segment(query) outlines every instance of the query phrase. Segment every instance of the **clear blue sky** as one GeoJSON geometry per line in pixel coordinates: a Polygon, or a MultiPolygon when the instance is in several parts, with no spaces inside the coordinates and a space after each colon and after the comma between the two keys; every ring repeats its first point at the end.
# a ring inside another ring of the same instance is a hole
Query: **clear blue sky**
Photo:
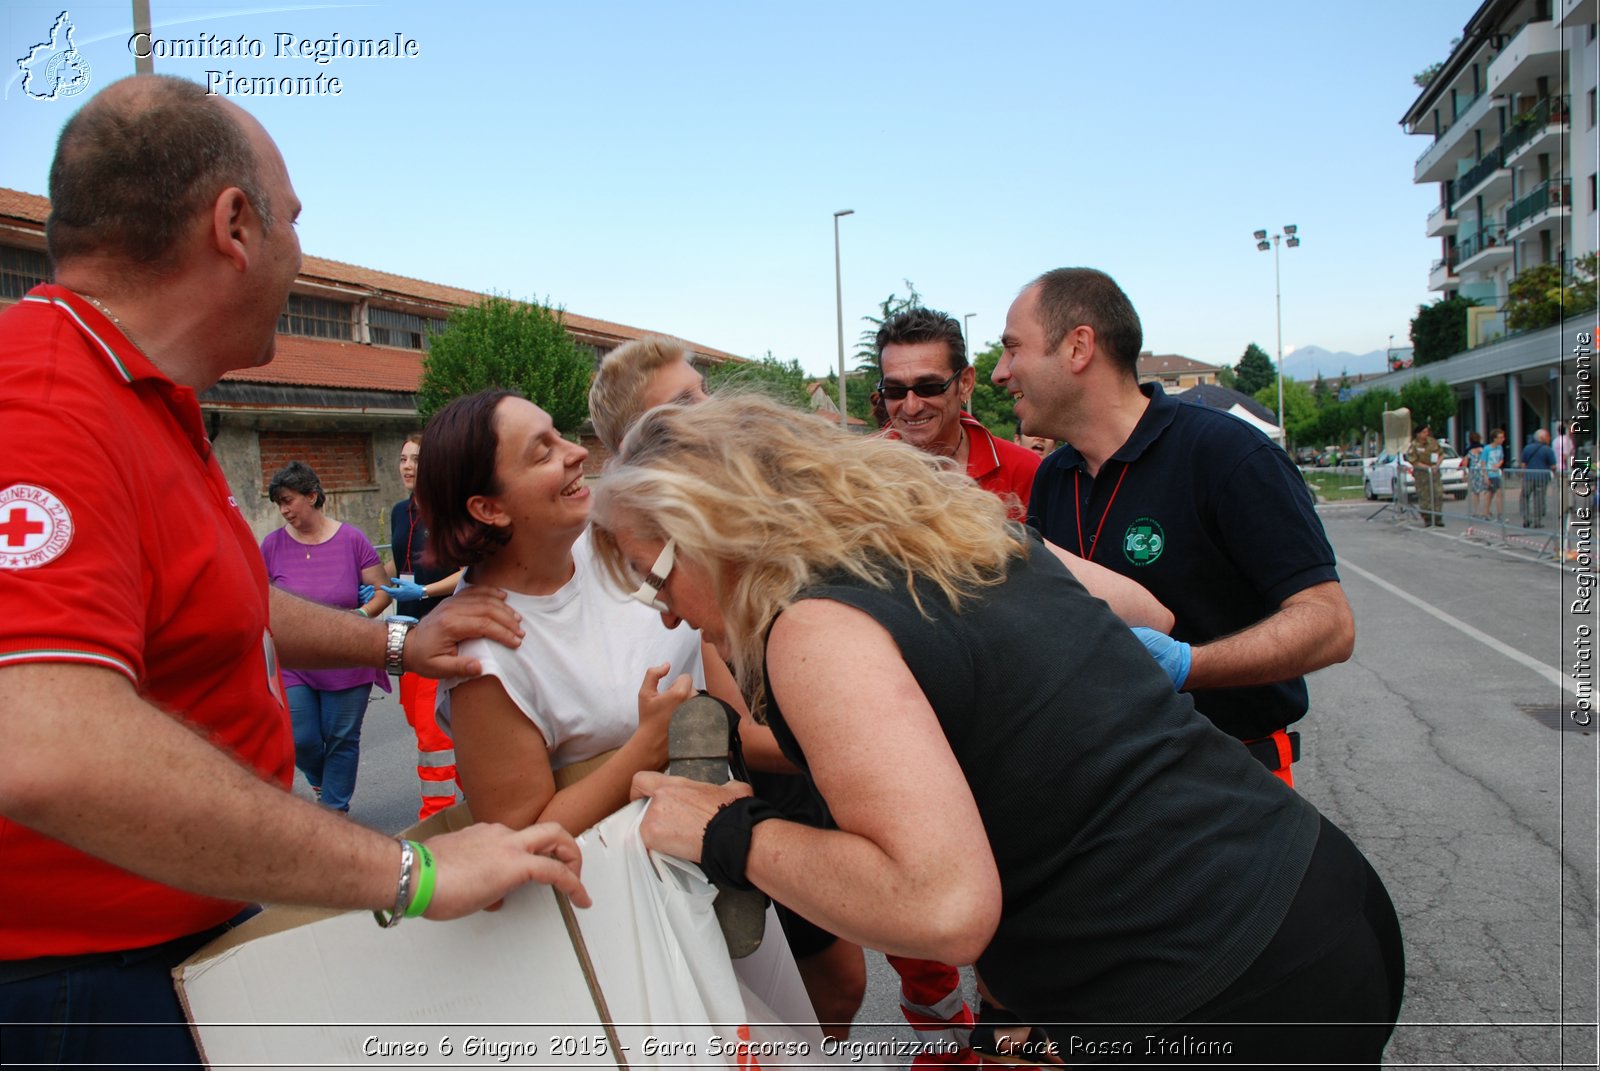
{"type": "MultiPolygon", "coordinates": [[[[235,98],[277,138],[305,207],[299,233],[308,253],[467,288],[544,298],[581,314],[668,332],[746,356],[771,352],[820,374],[836,360],[832,211],[855,209],[841,221],[846,352],[877,303],[912,279],[928,304],[970,320],[975,345],[997,339],[1016,289],[1044,269],[1080,263],[1110,271],[1129,293],[1144,320],[1147,349],[1234,364],[1248,342],[1275,347],[1272,256],[1255,251],[1252,230],[1298,224],[1305,244],[1282,254],[1284,343],[1361,353],[1404,342],[1438,244],[1422,234],[1437,188],[1412,185],[1412,163],[1428,142],[1402,134],[1397,121],[1417,95],[1411,75],[1445,55],[1479,0],[1344,0],[1340,2],[954,3],[547,2],[276,6],[151,2],[158,39],[259,38],[264,58],[158,59],[156,70],[203,80],[208,69],[244,76],[333,75],[344,84],[340,97],[235,98]],[[273,56],[277,32],[303,38],[404,36],[417,42],[418,58],[311,60],[273,56]]],[[[24,95],[14,61],[47,35],[63,1],[7,0],[0,15],[6,75],[0,109],[0,185],[43,195],[56,132],[84,96],[42,103],[24,95]]],[[[78,48],[92,67],[91,91],[131,71],[129,2],[70,4],[78,48]]]]}

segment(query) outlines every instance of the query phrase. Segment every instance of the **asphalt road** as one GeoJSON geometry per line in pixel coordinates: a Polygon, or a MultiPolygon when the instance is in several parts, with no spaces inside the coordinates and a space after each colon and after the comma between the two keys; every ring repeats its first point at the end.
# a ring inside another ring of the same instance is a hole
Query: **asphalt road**
{"type": "MultiPolygon", "coordinates": [[[[1392,1065],[1469,1067],[1595,1065],[1597,1008],[1596,737],[1572,724],[1576,684],[1570,678],[1580,627],[1595,620],[1566,612],[1579,587],[1573,572],[1464,539],[1458,517],[1442,532],[1367,518],[1373,507],[1364,503],[1322,508],[1359,629],[1354,657],[1310,677],[1312,712],[1301,724],[1305,756],[1296,769],[1298,788],[1361,845],[1389,886],[1405,930],[1409,982],[1401,1024],[1386,1056],[1392,1065]]],[[[390,833],[415,820],[414,744],[393,697],[379,696],[369,709],[353,817],[390,833]]],[[[897,1014],[897,980],[879,955],[869,952],[869,993],[857,1020],[857,1037],[910,1036],[897,1014]]]]}

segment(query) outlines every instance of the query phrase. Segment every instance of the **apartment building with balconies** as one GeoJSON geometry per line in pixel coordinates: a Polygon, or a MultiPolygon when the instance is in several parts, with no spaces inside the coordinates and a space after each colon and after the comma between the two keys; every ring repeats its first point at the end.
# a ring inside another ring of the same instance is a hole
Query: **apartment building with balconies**
{"type": "Polygon", "coordinates": [[[1440,240],[1440,254],[1430,269],[1429,288],[1443,297],[1460,295],[1477,300],[1470,334],[1474,341],[1487,341],[1506,332],[1503,312],[1511,279],[1528,267],[1552,262],[1570,274],[1573,262],[1596,249],[1596,73],[1596,0],[1486,0],[1468,22],[1456,46],[1401,120],[1407,132],[1431,139],[1415,164],[1414,182],[1438,185],[1440,204],[1426,217],[1425,233],[1440,240]]]}
{"type": "Polygon", "coordinates": [[[1438,186],[1438,205],[1426,217],[1424,233],[1439,240],[1439,255],[1430,268],[1429,289],[1442,298],[1464,296],[1478,303],[1468,311],[1468,353],[1378,378],[1360,386],[1397,388],[1422,375],[1453,386],[1459,406],[1448,433],[1459,444],[1470,429],[1505,428],[1518,448],[1534,429],[1570,417],[1583,390],[1567,357],[1574,340],[1594,331],[1595,311],[1575,312],[1554,326],[1522,332],[1510,330],[1505,312],[1512,280],[1538,265],[1555,264],[1570,282],[1576,261],[1596,251],[1600,217],[1596,186],[1600,147],[1596,94],[1600,57],[1596,21],[1600,0],[1485,0],[1469,20],[1451,51],[1400,121],[1405,131],[1430,139],[1415,163],[1414,183],[1438,186]]]}

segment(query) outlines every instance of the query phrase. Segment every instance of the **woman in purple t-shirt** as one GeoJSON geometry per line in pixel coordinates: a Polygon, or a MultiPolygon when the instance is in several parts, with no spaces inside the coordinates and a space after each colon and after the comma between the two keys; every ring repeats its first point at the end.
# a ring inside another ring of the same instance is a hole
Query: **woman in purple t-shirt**
{"type": "MultiPolygon", "coordinates": [[[[327,499],[312,468],[296,460],[283,468],[270,482],[268,493],[287,523],[263,539],[261,547],[270,583],[288,592],[325,605],[367,614],[369,607],[359,605],[358,587],[364,583],[375,587],[387,582],[387,575],[372,544],[359,529],[326,516],[322,508],[327,499]]],[[[390,689],[383,671],[364,668],[282,672],[292,721],[297,766],[306,777],[322,805],[347,813],[356,782],[361,727],[373,683],[390,689]]],[[[387,601],[374,596],[372,610],[387,601]]]]}

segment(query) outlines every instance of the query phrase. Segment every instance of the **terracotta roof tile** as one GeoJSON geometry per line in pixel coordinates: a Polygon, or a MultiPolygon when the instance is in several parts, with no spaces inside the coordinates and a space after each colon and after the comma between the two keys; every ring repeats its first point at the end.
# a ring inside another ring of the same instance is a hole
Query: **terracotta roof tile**
{"type": "Polygon", "coordinates": [[[1175,354],[1157,355],[1150,353],[1140,353],[1137,366],[1139,375],[1151,375],[1196,372],[1216,372],[1220,370],[1218,366],[1205,363],[1175,354]]]}
{"type": "Polygon", "coordinates": [[[276,356],[272,362],[262,367],[233,371],[223,377],[225,381],[264,383],[412,393],[417,390],[421,375],[422,353],[411,350],[330,340],[278,335],[276,339],[276,356]]]}
{"type": "Polygon", "coordinates": [[[43,225],[47,218],[49,210],[49,201],[45,197],[6,188],[0,187],[0,216],[10,217],[43,225]]]}

